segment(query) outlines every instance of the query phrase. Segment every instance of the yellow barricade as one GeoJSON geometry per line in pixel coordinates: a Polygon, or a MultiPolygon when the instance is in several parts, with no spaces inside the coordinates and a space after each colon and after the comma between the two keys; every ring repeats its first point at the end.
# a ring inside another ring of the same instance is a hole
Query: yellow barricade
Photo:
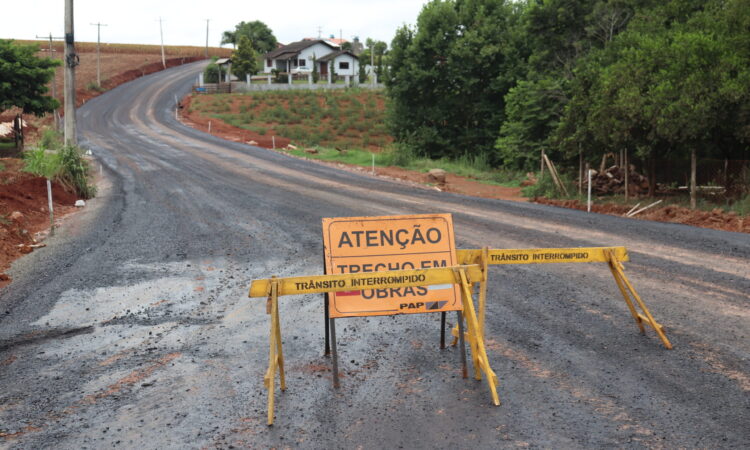
{"type": "MultiPolygon", "coordinates": [[[[538,249],[485,249],[457,250],[457,257],[460,264],[476,264],[483,269],[484,275],[480,285],[478,304],[478,317],[480,334],[484,337],[484,326],[486,299],[486,288],[488,265],[527,264],[565,263],[579,263],[602,262],[607,263],[618,287],[640,331],[645,334],[644,323],[650,326],[655,331],[665,347],[670,350],[672,346],[665,334],[663,326],[654,319],[648,308],[625,275],[623,263],[630,260],[625,247],[558,248],[538,249]],[[642,312],[637,311],[636,304],[642,312]]],[[[459,331],[454,327],[453,332],[455,346],[459,331]]]]}
{"type": "MultiPolygon", "coordinates": [[[[268,424],[272,426],[274,417],[275,374],[278,370],[282,392],[286,388],[279,316],[278,297],[285,295],[292,295],[337,292],[363,288],[374,289],[451,284],[460,284],[463,309],[459,313],[458,329],[457,336],[463,341],[464,335],[469,337],[476,379],[480,379],[483,371],[488,382],[494,405],[500,404],[497,392],[497,378],[489,363],[480,327],[480,323],[475,311],[470,287],[473,283],[485,281],[486,270],[475,264],[441,268],[414,270],[373,272],[348,274],[263,279],[252,281],[248,297],[267,297],[267,313],[271,315],[269,366],[264,378],[264,383],[268,391],[268,424]],[[467,331],[463,332],[463,319],[466,319],[467,331]]],[[[465,363],[462,341],[461,352],[465,363]]],[[[466,368],[464,364],[463,373],[466,378],[466,368]]]]}

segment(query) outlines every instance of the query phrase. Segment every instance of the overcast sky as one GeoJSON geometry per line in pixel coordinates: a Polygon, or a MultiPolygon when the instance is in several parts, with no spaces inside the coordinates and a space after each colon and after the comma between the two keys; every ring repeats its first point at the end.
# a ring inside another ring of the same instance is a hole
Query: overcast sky
{"type": "MultiPolygon", "coordinates": [[[[398,27],[405,23],[414,24],[425,0],[359,0],[337,1],[309,0],[270,0],[260,1],[238,0],[197,1],[162,0],[75,0],[75,40],[96,42],[96,27],[89,24],[99,22],[109,25],[102,28],[102,42],[119,43],[159,44],[159,17],[163,17],[164,41],[165,45],[205,45],[206,19],[211,19],[209,26],[209,45],[218,47],[223,31],[233,29],[237,22],[259,20],[267,24],[280,42],[287,43],[307,37],[317,37],[320,26],[324,38],[334,34],[349,40],[358,35],[363,40],[370,37],[390,43],[398,27]]],[[[34,39],[36,35],[49,35],[62,36],[64,29],[64,0],[2,0],[0,12],[0,38],[34,39]]]]}

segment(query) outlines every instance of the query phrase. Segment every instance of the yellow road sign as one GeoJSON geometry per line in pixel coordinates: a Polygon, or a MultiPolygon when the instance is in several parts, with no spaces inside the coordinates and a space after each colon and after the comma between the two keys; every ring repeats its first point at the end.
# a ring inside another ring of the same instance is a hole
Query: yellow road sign
{"type": "MultiPolygon", "coordinates": [[[[323,218],[323,227],[326,273],[331,274],[349,274],[401,270],[415,270],[448,267],[457,265],[452,218],[450,214],[427,214],[425,215],[369,217],[323,218]]],[[[362,316],[451,311],[462,310],[461,293],[455,281],[400,287],[390,283],[344,287],[329,295],[329,314],[331,318],[362,316]]]]}

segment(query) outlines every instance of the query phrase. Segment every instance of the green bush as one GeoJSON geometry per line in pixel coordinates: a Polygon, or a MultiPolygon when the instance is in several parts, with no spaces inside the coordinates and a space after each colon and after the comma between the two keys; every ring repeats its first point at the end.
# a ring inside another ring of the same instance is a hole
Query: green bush
{"type": "Polygon", "coordinates": [[[56,153],[48,151],[43,146],[38,146],[38,147],[27,150],[23,153],[24,164],[23,171],[39,176],[52,179],[60,172],[60,161],[56,153]]]}
{"type": "Polygon", "coordinates": [[[219,73],[220,69],[218,65],[213,62],[207,65],[204,71],[204,83],[219,83],[219,73]]]}
{"type": "Polygon", "coordinates": [[[87,83],[86,86],[85,86],[87,90],[92,90],[98,92],[104,92],[105,90],[104,88],[93,81],[87,83]]]}
{"type": "Polygon", "coordinates": [[[63,145],[63,137],[62,133],[51,128],[47,128],[42,129],[42,134],[38,146],[45,149],[60,149],[63,145]]]}
{"type": "Polygon", "coordinates": [[[24,152],[24,171],[53,180],[61,184],[67,189],[79,196],[86,199],[94,197],[96,193],[96,187],[88,183],[89,164],[83,157],[81,150],[74,146],[64,146],[58,151],[49,151],[44,147],[40,146],[24,152]]]}
{"type": "MultiPolygon", "coordinates": [[[[557,198],[566,198],[563,194],[559,192],[549,172],[545,172],[545,175],[538,180],[536,184],[522,188],[522,194],[527,197],[532,198],[538,197],[557,198]]],[[[570,194],[577,192],[573,183],[568,175],[564,173],[559,173],[562,182],[565,186],[570,194]]]]}
{"type": "Polygon", "coordinates": [[[745,196],[733,202],[729,208],[730,211],[733,211],[742,216],[746,216],[750,215],[750,194],[746,194],[745,196]]]}

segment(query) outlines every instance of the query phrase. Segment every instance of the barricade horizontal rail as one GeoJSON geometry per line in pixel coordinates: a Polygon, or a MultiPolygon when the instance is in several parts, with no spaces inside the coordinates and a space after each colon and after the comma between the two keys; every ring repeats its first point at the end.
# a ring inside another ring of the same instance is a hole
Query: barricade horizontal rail
{"type": "MultiPolygon", "coordinates": [[[[625,247],[598,247],[564,248],[522,249],[488,249],[488,265],[519,264],[571,263],[610,262],[609,252],[613,252],[618,261],[625,262],[629,261],[629,257],[625,247]]],[[[482,249],[467,249],[465,250],[457,250],[458,264],[481,264],[482,249]]]]}
{"type": "Polygon", "coordinates": [[[461,266],[442,268],[356,273],[294,277],[253,280],[249,292],[249,298],[268,297],[272,283],[277,283],[279,296],[321,293],[345,291],[355,289],[375,289],[448,284],[456,284],[462,282],[457,277],[455,269],[464,269],[470,282],[480,281],[483,276],[482,270],[476,265],[461,265],[461,266]]]}

